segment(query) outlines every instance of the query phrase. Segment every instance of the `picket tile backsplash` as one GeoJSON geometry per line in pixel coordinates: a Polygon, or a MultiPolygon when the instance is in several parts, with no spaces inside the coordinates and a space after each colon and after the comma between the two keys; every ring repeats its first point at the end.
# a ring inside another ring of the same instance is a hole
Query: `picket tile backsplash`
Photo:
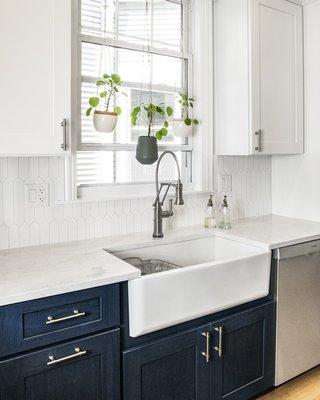
{"type": "MultiPolygon", "coordinates": [[[[59,204],[64,198],[64,165],[60,157],[11,157],[9,158],[0,158],[0,248],[4,249],[59,242],[86,239],[151,230],[152,226],[153,212],[150,199],[136,199],[126,200],[72,202],[59,204]],[[33,208],[26,207],[25,200],[25,184],[45,183],[49,184],[50,192],[49,206],[33,208]]],[[[270,157],[218,157],[216,161],[216,177],[220,174],[232,174],[232,191],[229,196],[234,218],[271,214],[271,162],[270,157]]],[[[185,226],[203,223],[203,213],[208,195],[199,194],[185,197],[185,206],[176,209],[175,226],[185,226]]]]}

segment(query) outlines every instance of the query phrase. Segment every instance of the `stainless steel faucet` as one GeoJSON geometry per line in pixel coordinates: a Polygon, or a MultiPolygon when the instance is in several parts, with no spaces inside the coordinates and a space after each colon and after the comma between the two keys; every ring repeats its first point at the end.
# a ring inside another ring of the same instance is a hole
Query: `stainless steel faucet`
{"type": "Polygon", "coordinates": [[[154,223],[153,238],[163,238],[163,218],[170,218],[173,214],[173,210],[172,199],[170,202],[169,210],[162,210],[162,208],[170,187],[175,187],[175,205],[184,205],[183,194],[183,186],[181,182],[181,177],[179,164],[176,155],[171,151],[166,151],[161,154],[158,160],[156,167],[155,177],[156,193],[156,198],[153,204],[154,212],[154,223]],[[178,182],[161,182],[159,187],[159,167],[161,162],[163,158],[166,154],[171,154],[175,161],[177,167],[178,175],[178,182]],[[162,199],[160,199],[162,188],[166,188],[162,199]]]}

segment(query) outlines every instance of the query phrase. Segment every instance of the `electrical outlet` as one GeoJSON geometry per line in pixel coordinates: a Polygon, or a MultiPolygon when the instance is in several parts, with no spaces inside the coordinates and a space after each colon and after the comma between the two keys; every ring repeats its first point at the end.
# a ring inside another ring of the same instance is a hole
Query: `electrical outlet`
{"type": "Polygon", "coordinates": [[[232,191],[232,174],[220,174],[219,181],[219,192],[224,194],[233,192],[232,191]]]}
{"type": "Polygon", "coordinates": [[[26,207],[34,208],[39,207],[44,207],[49,206],[49,184],[28,184],[26,185],[25,186],[25,197],[26,207]]]}

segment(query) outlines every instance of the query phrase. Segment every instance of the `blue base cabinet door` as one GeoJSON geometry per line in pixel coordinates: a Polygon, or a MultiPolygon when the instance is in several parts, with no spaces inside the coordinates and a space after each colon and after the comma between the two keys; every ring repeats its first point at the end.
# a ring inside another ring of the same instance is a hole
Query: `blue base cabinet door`
{"type": "Polygon", "coordinates": [[[55,346],[0,362],[0,400],[120,400],[120,354],[119,329],[96,335],[55,346]]]}
{"type": "Polygon", "coordinates": [[[213,324],[211,329],[212,337],[212,400],[243,400],[250,399],[255,396],[270,388],[274,385],[275,336],[275,313],[274,304],[272,303],[265,306],[258,307],[252,310],[224,319],[213,324]]]}
{"type": "Polygon", "coordinates": [[[210,324],[202,327],[171,336],[171,337],[132,349],[123,352],[123,390],[124,400],[210,400],[210,377],[209,342],[206,336],[209,332],[210,324]]]}

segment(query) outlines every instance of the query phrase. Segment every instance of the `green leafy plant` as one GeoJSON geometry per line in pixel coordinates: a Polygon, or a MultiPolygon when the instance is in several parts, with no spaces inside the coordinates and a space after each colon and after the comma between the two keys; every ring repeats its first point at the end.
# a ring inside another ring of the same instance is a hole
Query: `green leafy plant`
{"type": "MultiPolygon", "coordinates": [[[[89,107],[86,111],[86,115],[88,118],[93,110],[99,107],[103,108],[105,111],[109,111],[111,99],[117,95],[122,94],[126,96],[126,93],[120,91],[123,81],[122,83],[121,77],[117,74],[113,74],[109,75],[105,74],[97,80],[96,85],[98,89],[98,95],[90,98],[89,101],[89,107]]],[[[114,112],[118,115],[120,115],[122,111],[120,107],[116,106],[118,107],[114,107],[114,112]]]]}
{"type": "Polygon", "coordinates": [[[138,106],[134,107],[131,112],[131,122],[133,126],[136,126],[139,117],[140,115],[142,122],[146,125],[149,138],[152,134],[152,129],[155,123],[155,119],[158,117],[163,117],[164,119],[162,126],[159,130],[155,132],[155,136],[159,141],[168,134],[169,122],[164,118],[173,116],[173,111],[172,107],[166,107],[161,104],[159,105],[151,103],[147,104],[143,103],[138,106]]]}
{"type": "Polygon", "coordinates": [[[178,93],[179,98],[179,102],[181,105],[182,112],[182,116],[186,125],[189,126],[193,124],[194,125],[199,125],[199,120],[197,119],[192,118],[189,116],[189,112],[190,108],[193,109],[195,100],[193,98],[189,98],[188,94],[181,92],[178,93]]]}

